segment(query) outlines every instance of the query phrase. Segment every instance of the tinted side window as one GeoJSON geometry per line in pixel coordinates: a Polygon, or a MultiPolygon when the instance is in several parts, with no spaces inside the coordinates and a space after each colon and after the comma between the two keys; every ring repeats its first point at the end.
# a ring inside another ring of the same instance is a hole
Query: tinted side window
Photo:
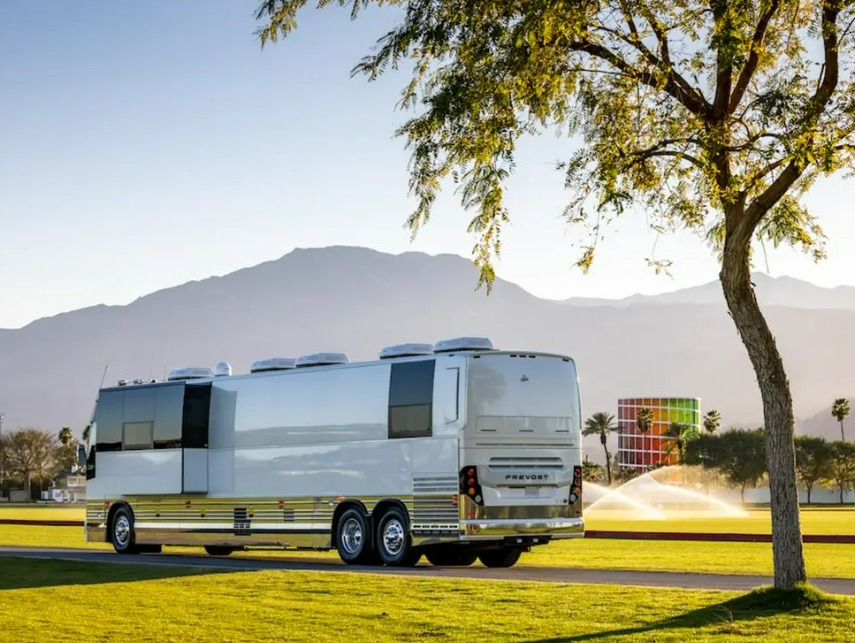
{"type": "Polygon", "coordinates": [[[208,448],[208,434],[211,388],[210,384],[202,385],[186,385],[184,392],[182,431],[182,447],[187,448],[208,448]]]}
{"type": "Polygon", "coordinates": [[[389,438],[423,437],[431,435],[433,388],[435,360],[419,361],[418,362],[396,363],[391,366],[389,401],[389,438]]]}
{"type": "Polygon", "coordinates": [[[182,429],[183,400],[185,387],[183,383],[159,386],[156,390],[153,445],[155,449],[168,449],[181,447],[182,429]]]}
{"type": "Polygon", "coordinates": [[[98,428],[96,438],[96,450],[101,452],[112,451],[120,451],[122,447],[123,431],[124,391],[102,391],[99,396],[96,409],[95,422],[98,428]]]}

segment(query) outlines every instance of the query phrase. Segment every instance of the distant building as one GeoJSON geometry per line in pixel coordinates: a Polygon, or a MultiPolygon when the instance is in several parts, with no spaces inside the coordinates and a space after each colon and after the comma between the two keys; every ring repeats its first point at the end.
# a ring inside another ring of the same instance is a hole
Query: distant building
{"type": "Polygon", "coordinates": [[[616,461],[619,467],[633,469],[643,473],[658,464],[667,465],[678,464],[678,453],[672,448],[673,441],[661,437],[672,422],[691,425],[699,430],[701,421],[700,398],[651,397],[618,399],[618,421],[620,429],[616,461]],[[650,408],[653,419],[649,432],[643,433],[637,427],[638,411],[643,408],[650,408]]]}

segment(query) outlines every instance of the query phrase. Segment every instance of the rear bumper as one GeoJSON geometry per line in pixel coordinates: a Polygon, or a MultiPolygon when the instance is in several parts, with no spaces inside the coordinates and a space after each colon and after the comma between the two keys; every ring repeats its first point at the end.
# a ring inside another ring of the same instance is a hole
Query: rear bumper
{"type": "Polygon", "coordinates": [[[528,519],[466,519],[461,521],[461,541],[493,540],[510,536],[522,535],[531,536],[547,536],[554,540],[567,538],[582,537],[584,533],[584,519],[580,518],[528,519]]]}

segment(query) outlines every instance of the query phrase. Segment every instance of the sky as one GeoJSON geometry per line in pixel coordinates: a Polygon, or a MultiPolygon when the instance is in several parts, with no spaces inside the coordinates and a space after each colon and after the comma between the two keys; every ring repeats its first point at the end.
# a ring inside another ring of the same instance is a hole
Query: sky
{"type": "MultiPolygon", "coordinates": [[[[344,9],[307,10],[298,16],[300,28],[285,40],[262,49],[255,35],[254,1],[220,0],[54,0],[50,2],[0,1],[0,328],[19,328],[38,318],[101,303],[126,304],[152,291],[274,260],[296,248],[354,244],[396,254],[412,250],[470,256],[475,239],[465,231],[469,218],[450,189],[438,199],[432,219],[413,242],[403,224],[415,204],[407,193],[408,152],[393,132],[408,116],[394,108],[409,71],[407,66],[371,84],[349,71],[396,22],[396,9],[369,9],[354,23],[344,9]]],[[[584,276],[574,266],[582,236],[560,218],[568,196],[554,163],[572,154],[574,142],[548,133],[521,142],[517,169],[506,191],[512,222],[505,234],[498,275],[546,298],[593,297],[617,298],[637,293],[653,294],[713,281],[719,273],[714,255],[698,238],[686,232],[657,238],[641,215],[623,217],[600,249],[593,269],[584,276]],[[645,263],[648,257],[672,260],[671,276],[656,275],[645,263]]],[[[855,254],[847,247],[855,237],[855,179],[820,180],[806,198],[828,234],[828,259],[818,264],[791,250],[770,250],[757,267],[773,276],[791,275],[824,286],[855,284],[855,254]]]]}

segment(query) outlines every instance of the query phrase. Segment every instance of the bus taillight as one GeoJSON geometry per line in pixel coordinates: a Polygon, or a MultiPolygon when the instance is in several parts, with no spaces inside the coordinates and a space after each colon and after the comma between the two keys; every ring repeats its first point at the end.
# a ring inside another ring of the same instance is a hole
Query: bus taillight
{"type": "Polygon", "coordinates": [[[477,476],[477,468],[472,466],[462,468],[460,475],[460,487],[461,495],[468,497],[474,502],[479,505],[483,505],[483,500],[482,491],[477,476]]]}
{"type": "Polygon", "coordinates": [[[573,473],[573,482],[571,486],[569,497],[569,504],[572,505],[576,503],[581,496],[582,490],[582,466],[574,466],[573,473]]]}

